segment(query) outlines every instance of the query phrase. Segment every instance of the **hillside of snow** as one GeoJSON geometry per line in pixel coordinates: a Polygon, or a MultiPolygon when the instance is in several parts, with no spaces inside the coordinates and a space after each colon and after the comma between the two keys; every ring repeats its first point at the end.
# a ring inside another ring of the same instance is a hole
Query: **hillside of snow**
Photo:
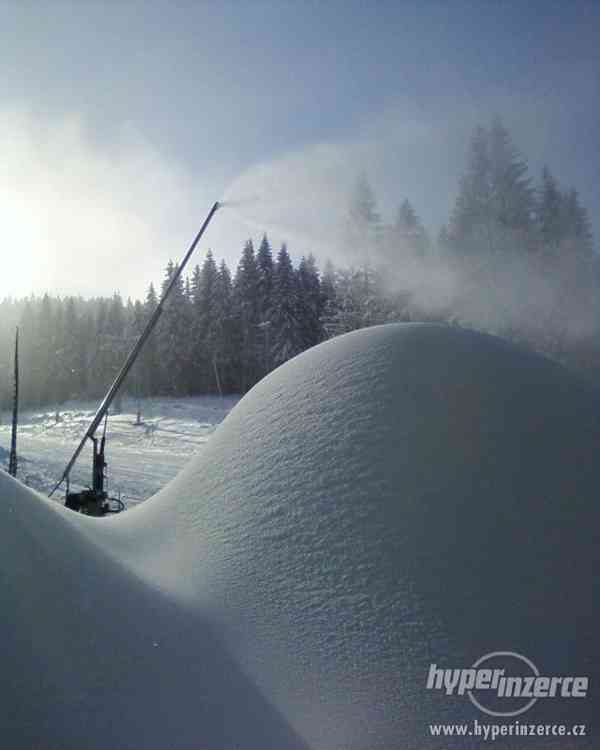
{"type": "MultiPolygon", "coordinates": [[[[67,511],[5,475],[0,475],[0,570],[3,598],[0,640],[4,647],[0,745],[13,748],[250,749],[372,750],[482,747],[477,738],[434,739],[427,734],[428,723],[486,720],[467,699],[424,690],[429,666],[468,667],[488,651],[509,650],[525,654],[546,674],[588,675],[593,686],[600,676],[598,578],[600,522],[600,403],[597,394],[557,365],[489,336],[449,327],[407,324],[366,329],[331,340],[284,364],[257,385],[232,410],[203,447],[162,491],[120,516],[96,520],[67,511]]],[[[591,724],[598,700],[592,696],[582,701],[542,700],[528,712],[526,721],[591,724]]],[[[584,739],[498,739],[497,747],[593,748],[593,734],[584,739]]]]}

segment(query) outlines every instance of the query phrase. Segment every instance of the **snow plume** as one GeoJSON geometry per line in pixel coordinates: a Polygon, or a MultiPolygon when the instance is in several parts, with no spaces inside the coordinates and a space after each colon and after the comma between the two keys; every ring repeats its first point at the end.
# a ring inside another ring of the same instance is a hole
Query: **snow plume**
{"type": "Polygon", "coordinates": [[[326,259],[341,267],[367,265],[380,273],[386,293],[405,299],[411,318],[452,320],[470,327],[526,340],[544,350],[563,346],[591,335],[597,329],[597,311],[590,302],[591,287],[589,275],[555,261],[550,271],[548,262],[525,250],[521,239],[502,236],[493,252],[487,250],[488,242],[482,241],[480,249],[451,252],[436,245],[435,238],[442,223],[449,219],[460,177],[466,163],[469,127],[449,123],[447,136],[424,122],[410,121],[396,132],[390,124],[399,120],[389,118],[357,140],[313,146],[252,167],[235,180],[224,195],[226,203],[231,200],[235,217],[252,235],[266,231],[275,246],[285,240],[295,258],[314,252],[322,269],[326,259]],[[353,227],[349,209],[360,173],[365,173],[373,189],[381,227],[371,233],[353,227]],[[430,234],[428,252],[416,253],[392,230],[399,206],[407,196],[430,234]]]}
{"type": "Polygon", "coordinates": [[[545,351],[557,353],[561,347],[573,345],[592,336],[598,327],[598,308],[593,302],[593,279],[567,262],[557,263],[550,270],[545,259],[514,251],[510,248],[496,255],[483,252],[480,256],[453,257],[444,252],[435,252],[417,259],[399,245],[397,263],[384,262],[380,265],[384,286],[388,293],[405,295],[412,317],[440,318],[481,330],[522,340],[545,351]]]}
{"type": "Polygon", "coordinates": [[[338,229],[347,206],[347,201],[355,175],[355,161],[348,161],[348,148],[342,146],[321,144],[252,167],[235,179],[224,194],[224,205],[232,207],[238,220],[253,234],[266,231],[274,245],[286,241],[295,256],[313,252],[321,258],[337,254],[339,242],[338,229]]]}

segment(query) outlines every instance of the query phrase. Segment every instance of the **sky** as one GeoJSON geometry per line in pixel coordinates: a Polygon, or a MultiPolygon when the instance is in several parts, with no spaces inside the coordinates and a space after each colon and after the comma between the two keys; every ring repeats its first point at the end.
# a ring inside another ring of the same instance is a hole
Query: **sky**
{"type": "Polygon", "coordinates": [[[193,261],[201,263],[208,248],[235,268],[244,240],[267,232],[275,248],[285,241],[294,257],[313,251],[321,263],[328,257],[341,262],[337,232],[358,174],[364,170],[373,186],[383,220],[390,221],[406,196],[434,235],[451,212],[471,131],[500,114],[536,178],[546,163],[565,187],[575,186],[600,233],[600,44],[600,2],[460,2],[378,2],[295,0],[245,0],[213,2],[0,2],[2,21],[0,32],[0,222],[4,263],[0,283],[0,297],[39,293],[142,296],[151,281],[160,282],[168,259],[181,259],[215,199],[240,200],[239,206],[218,211],[193,261]]]}

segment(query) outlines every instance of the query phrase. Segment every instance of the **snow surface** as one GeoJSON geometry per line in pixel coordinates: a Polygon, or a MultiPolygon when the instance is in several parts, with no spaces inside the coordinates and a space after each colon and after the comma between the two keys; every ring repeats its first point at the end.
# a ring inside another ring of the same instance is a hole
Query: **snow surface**
{"type": "MultiPolygon", "coordinates": [[[[600,403],[595,393],[557,365],[488,336],[449,327],[410,324],[377,327],[342,336],[296,357],[267,377],[236,405],[206,444],[175,479],[148,501],[117,517],[96,520],[66,511],[3,474],[0,478],[0,571],[3,599],[0,641],[4,645],[0,746],[15,748],[207,748],[376,750],[483,746],[475,738],[433,739],[426,734],[429,722],[489,720],[466,700],[424,690],[430,662],[447,668],[467,667],[490,650],[514,650],[527,656],[546,674],[600,676],[598,617],[600,403]]],[[[591,724],[598,698],[538,701],[525,721],[591,724]]],[[[593,748],[591,735],[584,739],[502,740],[498,747],[593,748]]]]}
{"type": "MultiPolygon", "coordinates": [[[[238,396],[201,396],[188,398],[141,398],[141,424],[136,424],[137,400],[124,398],[122,413],[111,414],[108,425],[108,440],[106,452],[109,468],[107,487],[111,494],[120,495],[128,508],[154,494],[182,469],[196,451],[201,450],[215,428],[238,401],[238,396]]],[[[25,411],[20,414],[18,439],[19,477],[24,484],[47,494],[55,485],[94,416],[98,403],[73,401],[58,406],[60,419],[56,421],[56,409],[41,411],[25,411]]],[[[71,476],[73,489],[91,484],[91,449],[87,449],[75,465],[71,476]]],[[[11,434],[11,414],[5,411],[0,422],[0,463],[7,467],[11,434]]],[[[64,488],[54,496],[59,502],[64,502],[64,488]]]]}

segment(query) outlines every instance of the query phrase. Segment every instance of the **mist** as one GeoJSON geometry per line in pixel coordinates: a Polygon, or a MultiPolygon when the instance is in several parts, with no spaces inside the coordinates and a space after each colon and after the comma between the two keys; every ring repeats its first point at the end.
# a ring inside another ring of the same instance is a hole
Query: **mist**
{"type": "MultiPolygon", "coordinates": [[[[594,279],[569,265],[569,248],[564,248],[564,259],[549,269],[542,259],[520,253],[508,232],[494,253],[490,252],[485,241],[471,257],[449,252],[435,241],[439,228],[448,220],[466,162],[469,129],[450,120],[447,132],[427,121],[412,120],[403,130],[396,112],[371,127],[363,139],[335,144],[319,144],[256,166],[239,176],[223,194],[239,221],[254,235],[266,230],[273,244],[286,240],[295,259],[313,252],[322,268],[328,259],[338,267],[369,268],[378,274],[384,293],[392,298],[401,295],[407,300],[412,319],[440,319],[526,341],[543,350],[559,350],[594,335],[599,329],[599,312],[592,295],[594,279]],[[400,242],[358,232],[353,238],[349,222],[349,208],[358,175],[364,172],[372,185],[383,233],[392,228],[399,204],[406,196],[423,219],[430,239],[428,251],[420,256],[400,242]],[[394,167],[404,179],[391,180],[394,167]],[[422,205],[412,197],[421,196],[422,205]],[[419,180],[419,167],[425,179],[419,180]]],[[[526,147],[536,139],[532,120],[513,135],[521,153],[529,161],[526,147]]],[[[529,171],[533,186],[537,184],[544,154],[538,139],[529,171]]],[[[523,126],[526,107],[518,112],[523,126]]]]}
{"type": "Polygon", "coordinates": [[[142,296],[149,283],[160,279],[168,259],[182,253],[199,225],[201,213],[210,206],[210,195],[194,182],[186,169],[169,160],[133,129],[124,127],[110,144],[96,142],[83,117],[75,115],[41,119],[21,109],[0,112],[0,146],[4,161],[0,181],[0,221],[4,253],[11,259],[11,272],[0,281],[0,296],[20,296],[46,292],[92,296],[114,292],[142,296]]]}
{"type": "MultiPolygon", "coordinates": [[[[221,200],[223,209],[213,221],[192,263],[201,263],[208,247],[234,269],[241,249],[248,237],[258,242],[265,232],[275,250],[285,242],[294,260],[314,253],[322,270],[327,259],[340,267],[370,266],[381,275],[387,295],[407,295],[414,317],[448,318],[465,325],[499,333],[525,328],[543,339],[545,329],[560,316],[561,334],[576,339],[591,335],[597,328],[596,308],[571,293],[566,299],[563,288],[587,281],[570,277],[568,270],[551,276],[538,264],[511,251],[509,242],[500,259],[479,253],[478,270],[487,265],[485,285],[469,265],[460,263],[436,246],[435,237],[451,213],[473,128],[490,117],[489,102],[474,105],[463,99],[460,111],[440,122],[438,115],[448,102],[418,111],[405,101],[367,120],[344,139],[307,145],[251,165],[236,174],[235,164],[224,162],[221,169],[195,174],[187,163],[174,161],[131,126],[124,125],[110,141],[99,141],[80,115],[41,119],[20,108],[0,112],[0,147],[6,156],[0,183],[0,214],[5,252],[10,253],[14,269],[0,283],[0,296],[47,292],[93,296],[115,292],[142,298],[150,282],[160,284],[167,261],[181,258],[214,200],[221,200]],[[382,227],[391,227],[402,199],[409,198],[432,240],[427,254],[416,258],[407,248],[363,237],[360,242],[348,243],[349,207],[359,174],[365,173],[372,184],[382,227]]],[[[536,181],[556,134],[537,128],[541,103],[496,98],[507,110],[506,121],[522,154],[529,160],[531,178],[536,181]]],[[[555,150],[551,158],[564,168],[559,177],[571,178],[563,152],[555,150]]],[[[548,117],[555,112],[555,103],[544,101],[548,117]]]]}

